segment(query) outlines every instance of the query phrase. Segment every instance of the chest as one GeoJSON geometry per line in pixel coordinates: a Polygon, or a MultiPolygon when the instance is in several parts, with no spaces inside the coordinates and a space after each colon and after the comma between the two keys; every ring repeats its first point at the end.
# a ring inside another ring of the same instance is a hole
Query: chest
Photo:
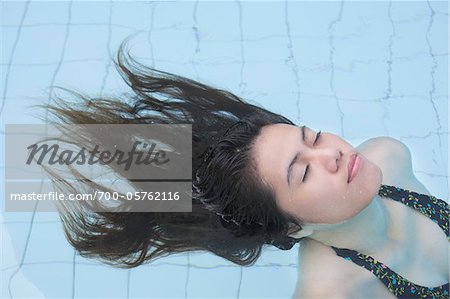
{"type": "MultiPolygon", "coordinates": [[[[404,223],[407,228],[403,230],[405,237],[405,243],[398,247],[389,251],[371,255],[375,260],[384,264],[397,274],[401,276],[408,281],[421,286],[430,287],[435,287],[443,285],[449,281],[449,243],[445,234],[436,223],[423,215],[410,208],[406,208],[403,204],[389,199],[385,199],[390,210],[397,216],[397,220],[404,223]]],[[[345,287],[346,293],[346,298],[396,298],[383,283],[378,277],[368,270],[349,261],[343,261],[339,267],[344,268],[350,283],[345,287]]],[[[396,282],[395,289],[403,288],[409,289],[407,282],[403,284],[400,280],[396,278],[396,282]]]]}
{"type": "Polygon", "coordinates": [[[444,232],[439,226],[426,216],[410,208],[408,209],[402,209],[406,215],[404,219],[411,219],[410,231],[406,239],[407,241],[404,251],[405,253],[401,251],[397,253],[398,261],[393,261],[393,265],[397,266],[399,271],[403,271],[404,277],[418,284],[429,286],[437,286],[449,282],[449,260],[450,244],[444,232]]]}
{"type": "MultiPolygon", "coordinates": [[[[396,215],[398,221],[403,222],[406,228],[403,230],[405,242],[396,248],[392,248],[387,252],[381,252],[370,256],[382,263],[401,276],[413,283],[424,286],[431,287],[441,286],[449,281],[449,258],[450,246],[447,237],[440,227],[430,219],[416,211],[410,208],[405,209],[403,204],[387,199],[386,200],[392,212],[396,215]]],[[[350,272],[356,283],[357,289],[368,289],[373,288],[370,293],[382,292],[386,288],[377,277],[367,270],[352,263],[350,272]]]]}
{"type": "MultiPolygon", "coordinates": [[[[417,211],[391,199],[382,199],[395,219],[398,226],[403,228],[401,232],[405,241],[403,245],[388,253],[381,253],[374,257],[397,273],[406,279],[416,284],[431,287],[442,285],[449,281],[449,260],[450,246],[447,237],[442,229],[429,218],[417,211]]],[[[361,151],[378,165],[383,173],[383,184],[391,185],[429,195],[428,191],[417,179],[413,174],[411,165],[397,165],[398,171],[389,171],[396,162],[388,159],[377,151],[369,149],[361,151]]],[[[357,294],[363,292],[367,294],[377,294],[381,298],[388,298],[392,295],[377,277],[367,270],[357,265],[349,265],[351,274],[356,282],[349,291],[357,294]]]]}
{"type": "MultiPolygon", "coordinates": [[[[417,211],[391,199],[383,199],[382,199],[392,215],[395,215],[398,225],[404,228],[402,231],[404,242],[401,246],[391,250],[372,255],[372,257],[379,261],[404,278],[413,283],[423,286],[430,287],[434,287],[442,285],[449,281],[449,256],[450,248],[448,240],[442,229],[430,219],[417,211]]],[[[348,298],[355,298],[364,294],[381,298],[395,298],[389,291],[379,278],[366,269],[350,262],[345,266],[350,278],[353,283],[348,289],[348,298]]],[[[406,185],[414,185],[414,182],[404,182],[401,188],[406,188],[406,185]]]]}

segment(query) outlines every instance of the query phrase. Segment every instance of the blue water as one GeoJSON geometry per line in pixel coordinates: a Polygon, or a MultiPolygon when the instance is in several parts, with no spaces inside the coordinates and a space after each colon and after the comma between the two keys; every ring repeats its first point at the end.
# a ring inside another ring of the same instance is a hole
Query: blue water
{"type": "MultiPolygon", "coordinates": [[[[390,136],[403,141],[411,150],[415,175],[433,195],[449,200],[448,158],[448,5],[447,1],[305,2],[260,1],[220,2],[111,2],[107,1],[37,2],[2,1],[2,40],[2,102],[0,107],[2,132],[6,123],[42,123],[36,116],[45,114],[29,106],[48,102],[48,95],[56,92],[52,85],[68,87],[95,95],[115,95],[128,90],[111,63],[120,42],[129,35],[140,32],[130,45],[132,52],[140,61],[153,67],[185,76],[228,90],[250,101],[289,118],[294,122],[340,135],[355,146],[371,137],[390,136]]],[[[239,267],[221,258],[205,253],[178,254],[131,270],[115,269],[77,256],[65,240],[57,215],[53,213],[2,213],[2,296],[6,298],[29,297],[50,297],[131,298],[140,296],[189,298],[206,297],[248,298],[255,297],[290,298],[294,291],[300,263],[297,258],[298,245],[288,252],[268,247],[254,267],[239,267]]],[[[2,165],[4,169],[4,144],[1,140],[2,165]]]]}

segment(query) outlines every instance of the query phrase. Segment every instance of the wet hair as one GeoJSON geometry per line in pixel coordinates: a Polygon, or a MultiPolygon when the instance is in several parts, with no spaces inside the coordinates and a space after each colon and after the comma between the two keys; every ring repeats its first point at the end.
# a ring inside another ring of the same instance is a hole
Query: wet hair
{"type": "MultiPolygon", "coordinates": [[[[284,117],[247,102],[228,91],[215,88],[187,78],[145,66],[136,61],[125,49],[126,39],[119,48],[115,65],[122,78],[133,91],[117,99],[109,97],[91,97],[64,88],[60,88],[75,96],[76,100],[70,102],[54,95],[52,104],[43,105],[56,119],[56,123],[74,124],[192,124],[192,212],[124,212],[120,213],[85,211],[59,213],[66,238],[81,256],[97,259],[112,266],[130,268],[169,254],[190,251],[207,251],[240,265],[252,265],[259,257],[264,245],[271,244],[283,249],[290,249],[297,240],[286,236],[292,224],[301,229],[299,220],[283,212],[277,205],[274,189],[257,173],[252,150],[263,126],[279,123],[294,125],[291,121],[284,117]]],[[[76,192],[83,190],[95,190],[102,187],[89,180],[80,179],[81,187],[58,183],[56,174],[49,171],[50,176],[55,180],[55,186],[76,192]]],[[[137,189],[144,188],[138,180],[128,182],[137,189]]]]}

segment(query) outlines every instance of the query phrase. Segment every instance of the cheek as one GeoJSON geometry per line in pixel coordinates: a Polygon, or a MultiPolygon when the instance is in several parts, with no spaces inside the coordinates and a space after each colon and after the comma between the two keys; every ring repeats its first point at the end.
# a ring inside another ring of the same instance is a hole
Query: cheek
{"type": "Polygon", "coordinates": [[[348,195],[351,199],[351,205],[349,209],[349,216],[353,216],[357,214],[369,205],[377,194],[381,184],[382,180],[382,173],[380,168],[376,165],[370,162],[364,164],[364,168],[361,169],[361,175],[358,181],[356,181],[348,190],[348,195]]]}
{"type": "Polygon", "coordinates": [[[291,211],[295,213],[298,217],[308,223],[336,223],[350,219],[356,215],[368,206],[378,192],[382,178],[382,174],[380,168],[369,161],[362,169],[358,181],[356,179],[349,184],[338,179],[329,181],[325,184],[312,184],[302,190],[301,194],[297,196],[291,211]]]}
{"type": "Polygon", "coordinates": [[[302,194],[297,196],[291,211],[298,217],[308,223],[326,223],[330,218],[334,219],[336,215],[331,215],[337,213],[337,208],[341,209],[342,207],[337,199],[336,190],[332,188],[322,188],[324,187],[315,189],[311,188],[303,190],[302,194]]]}

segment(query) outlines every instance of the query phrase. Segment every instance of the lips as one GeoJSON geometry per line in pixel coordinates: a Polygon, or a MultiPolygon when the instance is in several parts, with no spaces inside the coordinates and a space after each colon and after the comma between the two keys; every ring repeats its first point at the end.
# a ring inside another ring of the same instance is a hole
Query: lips
{"type": "Polygon", "coordinates": [[[350,178],[352,171],[353,168],[356,160],[357,154],[352,154],[350,158],[350,160],[348,164],[348,176],[347,183],[349,183],[350,178]]]}

